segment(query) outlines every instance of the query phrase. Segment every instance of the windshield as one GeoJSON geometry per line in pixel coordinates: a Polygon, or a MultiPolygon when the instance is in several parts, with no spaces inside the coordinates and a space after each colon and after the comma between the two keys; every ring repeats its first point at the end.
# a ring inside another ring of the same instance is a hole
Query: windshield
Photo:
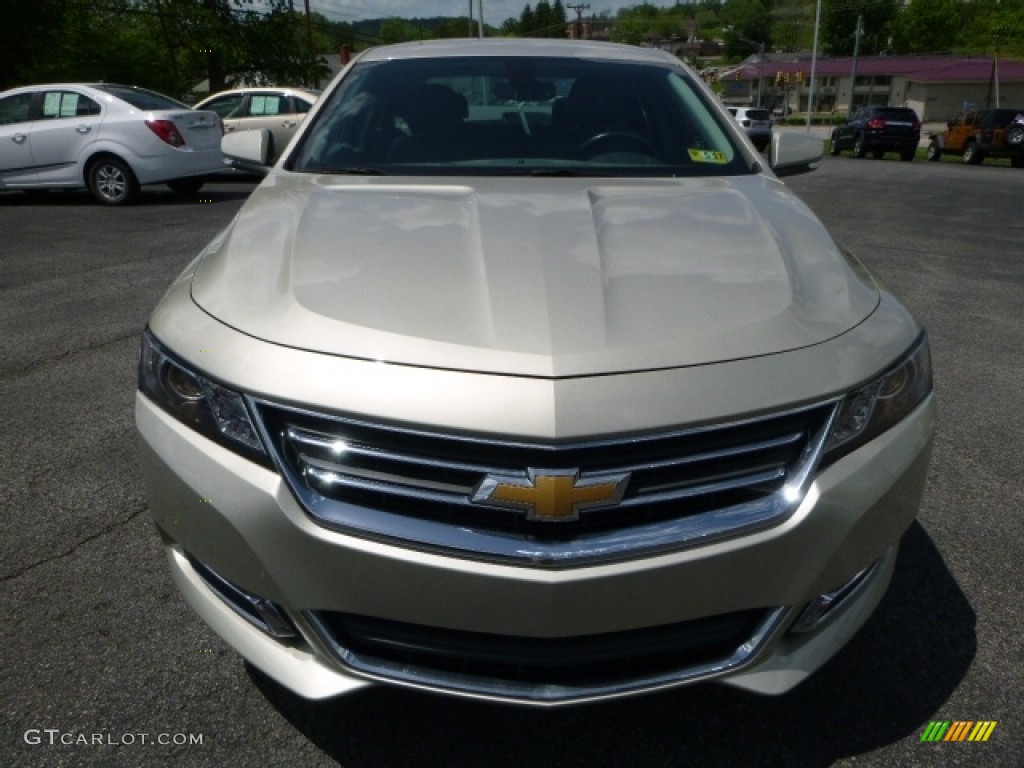
{"type": "Polygon", "coordinates": [[[751,173],[751,169],[699,87],[681,67],[569,58],[478,56],[365,62],[355,65],[321,110],[286,165],[299,172],[453,175],[572,175],[685,176],[751,173]]]}

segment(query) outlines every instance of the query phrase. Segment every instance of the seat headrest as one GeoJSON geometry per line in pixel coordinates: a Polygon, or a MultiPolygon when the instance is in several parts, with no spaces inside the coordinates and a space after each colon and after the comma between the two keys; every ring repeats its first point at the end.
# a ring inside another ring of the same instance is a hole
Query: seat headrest
{"type": "Polygon", "coordinates": [[[400,113],[414,135],[432,134],[450,130],[463,122],[468,115],[468,106],[465,98],[447,86],[436,84],[427,84],[413,91],[406,100],[400,113]]]}

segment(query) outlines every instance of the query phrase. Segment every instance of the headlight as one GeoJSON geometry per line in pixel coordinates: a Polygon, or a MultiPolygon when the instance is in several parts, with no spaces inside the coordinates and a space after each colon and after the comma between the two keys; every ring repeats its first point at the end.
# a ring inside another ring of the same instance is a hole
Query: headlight
{"type": "Polygon", "coordinates": [[[932,390],[932,370],[927,336],[923,334],[910,351],[899,363],[875,380],[847,395],[843,401],[826,443],[823,463],[832,462],[861,446],[900,421],[916,407],[932,390]]]}
{"type": "Polygon", "coordinates": [[[269,466],[270,461],[251,419],[244,399],[241,394],[225,387],[194,371],[165,351],[147,330],[142,341],[138,375],[138,388],[154,402],[175,418],[207,437],[253,460],[269,466]]]}

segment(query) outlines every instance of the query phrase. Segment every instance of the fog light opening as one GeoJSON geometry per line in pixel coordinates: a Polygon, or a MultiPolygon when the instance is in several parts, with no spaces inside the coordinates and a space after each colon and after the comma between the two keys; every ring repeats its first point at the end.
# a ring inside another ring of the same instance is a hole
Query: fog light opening
{"type": "Polygon", "coordinates": [[[857,573],[847,582],[835,590],[818,596],[808,603],[790,629],[792,633],[805,633],[817,630],[833,616],[835,609],[854,593],[864,583],[877,566],[877,562],[857,573]]]}
{"type": "Polygon", "coordinates": [[[266,634],[278,640],[296,638],[300,635],[282,607],[265,598],[247,592],[190,556],[186,556],[193,568],[203,581],[216,595],[239,615],[251,624],[266,634]]]}

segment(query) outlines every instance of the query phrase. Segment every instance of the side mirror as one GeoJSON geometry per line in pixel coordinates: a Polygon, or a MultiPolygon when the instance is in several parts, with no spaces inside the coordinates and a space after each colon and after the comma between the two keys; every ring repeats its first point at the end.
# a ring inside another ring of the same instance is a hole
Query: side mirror
{"type": "Polygon", "coordinates": [[[265,175],[271,170],[267,161],[270,147],[270,131],[266,129],[252,129],[228,134],[223,137],[221,143],[221,149],[227,163],[238,170],[261,175],[265,175]]]}
{"type": "Polygon", "coordinates": [[[769,158],[770,166],[775,174],[780,177],[808,172],[816,169],[822,160],[824,153],[824,140],[819,137],[790,132],[775,132],[772,136],[769,158]]]}

